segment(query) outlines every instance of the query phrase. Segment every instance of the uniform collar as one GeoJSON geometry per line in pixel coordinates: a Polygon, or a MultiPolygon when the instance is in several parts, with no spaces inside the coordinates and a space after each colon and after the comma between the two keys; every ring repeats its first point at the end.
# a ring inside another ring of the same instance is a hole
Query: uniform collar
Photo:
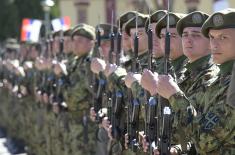
{"type": "Polygon", "coordinates": [[[207,55],[207,56],[202,57],[191,63],[188,63],[186,66],[187,70],[192,71],[198,70],[199,68],[199,70],[203,68],[205,66],[207,66],[211,57],[211,55],[207,55]]]}
{"type": "Polygon", "coordinates": [[[187,57],[184,55],[181,56],[176,59],[172,61],[172,66],[173,64],[174,69],[176,69],[183,65],[183,63],[186,59],[187,57]]]}
{"type": "Polygon", "coordinates": [[[233,66],[234,60],[230,60],[232,61],[228,61],[218,66],[220,69],[220,70],[219,74],[223,75],[227,75],[231,74],[233,66]]]}

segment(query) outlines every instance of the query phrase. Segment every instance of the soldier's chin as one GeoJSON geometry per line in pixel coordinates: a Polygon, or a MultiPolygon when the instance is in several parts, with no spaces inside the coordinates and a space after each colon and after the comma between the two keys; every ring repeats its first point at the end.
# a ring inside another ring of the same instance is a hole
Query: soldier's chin
{"type": "Polygon", "coordinates": [[[217,64],[218,65],[223,63],[224,62],[217,57],[212,55],[212,59],[213,63],[217,64]]]}

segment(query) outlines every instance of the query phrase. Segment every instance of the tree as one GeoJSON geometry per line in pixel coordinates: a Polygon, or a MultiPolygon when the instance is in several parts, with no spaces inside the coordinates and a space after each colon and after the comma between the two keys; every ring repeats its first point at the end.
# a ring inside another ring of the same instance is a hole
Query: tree
{"type": "Polygon", "coordinates": [[[13,3],[12,3],[8,0],[1,0],[0,11],[0,39],[1,41],[6,39],[8,37],[16,37],[16,36],[18,32],[18,26],[19,24],[18,17],[19,19],[18,14],[17,6],[13,3]]]}
{"type": "MultiPolygon", "coordinates": [[[[20,34],[21,26],[22,19],[25,18],[39,19],[43,20],[44,18],[44,13],[41,4],[41,0],[1,0],[0,11],[0,41],[2,41],[9,37],[19,38],[20,34]]],[[[58,4],[58,0],[55,0],[55,5],[52,9],[51,13],[51,17],[57,17],[59,14],[58,4]]]]}

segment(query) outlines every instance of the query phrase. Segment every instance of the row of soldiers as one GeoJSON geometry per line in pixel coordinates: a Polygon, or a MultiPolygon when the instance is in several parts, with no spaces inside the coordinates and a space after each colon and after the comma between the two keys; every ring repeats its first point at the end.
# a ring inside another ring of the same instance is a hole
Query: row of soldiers
{"type": "Polygon", "coordinates": [[[235,57],[234,49],[235,27],[235,9],[227,9],[210,15],[197,11],[187,14],[174,13],[163,10],[159,10],[148,15],[133,11],[124,14],[117,20],[117,27],[113,24],[98,24],[95,28],[87,24],[79,24],[72,29],[55,32],[48,38],[43,40],[39,43],[21,43],[20,47],[12,40],[7,40],[6,51],[2,54],[0,75],[1,85],[1,126],[7,127],[10,136],[23,139],[27,146],[26,150],[29,154],[42,155],[67,155],[94,154],[98,155],[165,154],[188,154],[213,155],[217,154],[230,155],[235,154],[235,137],[234,86],[234,78],[231,83],[232,68],[235,57]],[[226,94],[230,83],[229,95],[226,94]]]}

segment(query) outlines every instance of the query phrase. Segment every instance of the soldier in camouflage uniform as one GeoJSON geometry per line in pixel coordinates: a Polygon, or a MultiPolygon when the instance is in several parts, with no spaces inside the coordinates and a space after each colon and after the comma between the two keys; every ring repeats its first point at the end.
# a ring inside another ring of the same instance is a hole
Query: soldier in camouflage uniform
{"type": "MultiPolygon", "coordinates": [[[[230,19],[234,19],[235,11],[231,9],[227,9],[213,14],[206,21],[202,27],[202,31],[203,35],[210,38],[212,59],[214,63],[218,64],[220,71],[218,74],[218,78],[214,78],[209,82],[209,86],[207,87],[203,96],[199,96],[199,104],[202,108],[198,110],[196,106],[194,105],[192,100],[188,99],[172,79],[172,77],[163,75],[155,76],[158,80],[154,86],[149,89],[158,93],[169,100],[174,111],[181,111],[179,119],[179,125],[184,132],[186,137],[188,135],[195,145],[197,152],[203,155],[206,154],[234,154],[234,118],[235,116],[233,106],[226,103],[226,93],[230,80],[232,66],[234,59],[233,44],[234,34],[234,22],[230,19]]],[[[154,81],[149,78],[150,84],[154,81]]]]}
{"type": "MultiPolygon", "coordinates": [[[[108,66],[110,61],[114,61],[113,60],[109,60],[109,55],[111,43],[109,37],[112,29],[115,36],[117,32],[117,27],[113,25],[113,27],[109,24],[100,24],[96,26],[101,32],[101,37],[100,35],[101,43],[100,47],[96,47],[100,49],[100,50],[96,52],[100,52],[101,58],[95,58],[92,60],[91,69],[94,73],[98,75],[97,78],[99,81],[104,80],[106,84],[105,85],[105,89],[104,91],[100,93],[102,99],[101,100],[99,104],[102,104],[102,106],[107,106],[108,102],[107,97],[103,95],[109,91],[109,84],[107,80],[107,75],[109,74],[107,70],[114,67],[114,69],[116,68],[113,64],[112,67],[108,68],[106,67],[108,66]]],[[[110,154],[108,153],[110,149],[111,141],[110,137],[108,135],[108,127],[110,123],[107,119],[112,119],[107,117],[107,116],[107,114],[103,113],[103,110],[99,111],[101,112],[102,118],[98,118],[101,120],[98,123],[98,127],[96,133],[96,137],[97,149],[96,154],[110,154]],[[106,117],[103,117],[103,115],[106,115],[106,117]]],[[[93,116],[95,116],[96,115],[94,109],[92,109],[93,116]]],[[[116,53],[111,53],[114,54],[116,53]]]]}
{"type": "MultiPolygon", "coordinates": [[[[170,58],[172,61],[171,73],[173,76],[175,72],[176,76],[176,78],[179,83],[183,81],[182,74],[184,67],[183,67],[186,62],[186,58],[183,54],[182,46],[181,43],[181,39],[178,35],[176,31],[176,25],[179,20],[184,16],[184,14],[170,13],[169,15],[171,20],[170,21],[170,31],[172,36],[171,39],[171,46],[170,50],[171,50],[170,58]]],[[[166,16],[164,11],[159,11],[161,12],[154,14],[156,15],[152,16],[156,18],[159,14],[160,15],[164,17],[157,20],[160,20],[155,24],[156,26],[156,28],[154,29],[155,33],[159,39],[160,37],[160,43],[161,51],[164,51],[165,47],[165,29],[167,24],[166,20],[167,16],[166,16]]],[[[140,79],[133,78],[133,79],[126,84],[131,85],[132,89],[132,91],[138,92],[142,92],[140,90],[142,89],[139,83],[140,81],[140,79]]],[[[163,71],[163,57],[161,60],[162,61],[155,62],[160,64],[157,69],[161,74],[163,71]]],[[[161,57],[161,54],[159,54],[159,57],[161,57]]],[[[142,102],[145,103],[144,99],[142,102]]],[[[147,67],[148,66],[144,67],[147,68],[147,67]]]]}
{"type": "MultiPolygon", "coordinates": [[[[121,63],[121,66],[112,66],[114,65],[109,65],[111,66],[108,72],[108,84],[109,90],[115,94],[118,92],[122,94],[123,94],[123,98],[122,103],[118,103],[118,104],[122,104],[123,108],[127,105],[128,100],[126,94],[126,87],[122,81],[122,80],[126,74],[126,71],[131,69],[131,61],[132,61],[129,56],[126,56],[123,60],[122,56],[120,59],[121,63]],[[124,69],[120,67],[122,66],[126,68],[126,70],[125,69],[124,69]]],[[[120,154],[122,150],[120,146],[120,144],[124,145],[123,140],[124,140],[122,136],[125,134],[126,130],[126,118],[124,114],[118,121],[119,123],[119,129],[121,133],[120,132],[121,139],[120,136],[117,140],[115,137],[110,138],[112,139],[110,153],[113,154],[120,154]]],[[[122,31],[121,33],[123,34],[122,41],[124,45],[123,44],[123,49],[124,51],[130,48],[129,45],[130,40],[130,36],[127,35],[125,30],[124,28],[127,21],[131,18],[135,17],[135,16],[137,12],[127,12],[122,15],[118,21],[120,28],[122,31]]],[[[104,69],[99,68],[95,70],[104,71],[104,69]]],[[[126,108],[121,111],[125,112],[123,114],[127,113],[126,112],[126,108]]],[[[110,131],[115,129],[113,129],[111,127],[110,131]]],[[[101,65],[102,66],[101,63],[100,63],[100,67],[101,65]]],[[[95,66],[99,66],[99,65],[97,65],[95,66]]],[[[104,67],[102,67],[102,68],[106,68],[104,67]]],[[[112,101],[115,102],[115,100],[112,101]]],[[[120,111],[117,112],[120,113],[120,111]]]]}
{"type": "MultiPolygon", "coordinates": [[[[210,81],[212,81],[216,76],[218,69],[215,65],[213,65],[210,59],[210,54],[209,39],[203,37],[200,31],[201,27],[204,22],[208,17],[205,13],[199,12],[193,12],[180,20],[177,24],[177,30],[179,34],[182,38],[182,42],[184,55],[188,57],[189,61],[186,65],[186,70],[184,73],[185,80],[179,85],[181,89],[189,99],[193,101],[194,106],[198,109],[202,108],[199,101],[195,99],[200,99],[200,95],[202,97],[205,92],[204,88],[209,86],[210,81]],[[197,44],[193,44],[195,43],[191,40],[195,40],[197,44]],[[202,83],[208,83],[208,86],[205,84],[202,85],[202,83]],[[196,45],[200,45],[199,47],[196,45]]],[[[188,149],[186,145],[189,140],[189,136],[186,140],[181,131],[183,130],[177,130],[178,122],[177,118],[176,120],[173,125],[173,135],[172,139],[176,144],[178,141],[181,145],[181,147],[176,146],[174,147],[178,149],[177,152],[184,152],[188,149]]]]}
{"type": "Polygon", "coordinates": [[[92,153],[94,147],[89,143],[93,143],[91,131],[92,131],[92,127],[87,125],[90,125],[88,118],[88,114],[92,101],[89,99],[93,98],[91,96],[92,93],[90,89],[90,84],[91,80],[88,78],[91,77],[90,66],[90,58],[94,45],[95,33],[95,29],[91,26],[86,24],[82,24],[81,26],[74,28],[72,33],[73,47],[73,51],[76,56],[73,61],[72,67],[74,67],[73,72],[69,75],[69,79],[71,88],[67,90],[64,94],[66,103],[68,104],[68,109],[71,115],[73,121],[70,123],[71,141],[72,154],[92,153]]]}

